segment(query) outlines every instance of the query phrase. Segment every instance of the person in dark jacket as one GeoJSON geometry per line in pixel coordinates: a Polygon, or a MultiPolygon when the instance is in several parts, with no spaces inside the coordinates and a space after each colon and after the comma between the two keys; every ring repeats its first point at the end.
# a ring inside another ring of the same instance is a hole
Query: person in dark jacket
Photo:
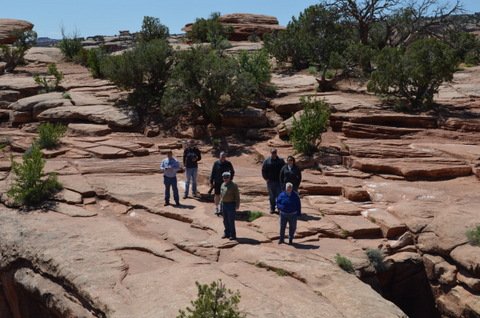
{"type": "Polygon", "coordinates": [[[288,156],[287,159],[287,164],[283,166],[283,167],[280,172],[280,181],[282,185],[283,189],[285,189],[286,183],[290,182],[291,183],[293,184],[293,191],[298,192],[298,190],[300,183],[302,179],[301,171],[295,163],[295,158],[292,156],[288,156]]]}
{"type": "Polygon", "coordinates": [[[285,163],[283,159],[279,157],[275,148],[272,148],[270,152],[271,152],[271,156],[264,160],[262,167],[262,176],[266,182],[269,195],[270,207],[270,213],[275,213],[276,199],[282,190],[282,186],[280,182],[280,172],[285,163]]]}
{"type": "Polygon", "coordinates": [[[190,140],[188,145],[185,149],[183,155],[183,162],[185,169],[185,173],[186,179],[185,188],[184,199],[188,197],[190,185],[192,182],[192,192],[193,196],[198,196],[197,189],[197,181],[198,163],[201,159],[201,154],[199,150],[195,145],[195,140],[190,140]]]}
{"type": "Polygon", "coordinates": [[[293,244],[293,239],[295,234],[297,222],[297,218],[301,215],[301,205],[300,198],[297,192],[293,191],[293,183],[288,182],[284,191],[278,196],[277,201],[277,206],[279,210],[280,218],[280,236],[278,244],[283,244],[284,242],[286,226],[288,222],[289,230],[289,245],[293,244]]]}
{"type": "Polygon", "coordinates": [[[225,152],[221,152],[220,155],[219,160],[215,161],[212,168],[210,179],[210,184],[214,189],[214,193],[215,213],[217,216],[221,214],[220,209],[220,193],[221,186],[223,182],[223,178],[222,176],[224,172],[230,172],[230,180],[233,180],[235,173],[233,166],[230,161],[227,160],[227,156],[225,152]]]}

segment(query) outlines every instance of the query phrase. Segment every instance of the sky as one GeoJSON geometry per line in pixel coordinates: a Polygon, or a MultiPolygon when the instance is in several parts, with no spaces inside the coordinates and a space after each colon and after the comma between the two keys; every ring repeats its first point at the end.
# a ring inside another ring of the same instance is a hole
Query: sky
{"type": "MultiPolygon", "coordinates": [[[[275,16],[279,21],[280,25],[286,25],[290,20],[292,16],[296,16],[308,6],[319,3],[319,0],[133,0],[17,0],[11,1],[3,0],[1,5],[0,18],[10,18],[26,20],[34,24],[34,29],[40,37],[61,38],[61,32],[62,26],[67,36],[76,35],[82,37],[97,35],[117,35],[119,30],[140,31],[144,15],[159,18],[161,23],[169,27],[171,34],[182,33],[181,28],[187,23],[193,22],[197,18],[207,18],[213,12],[218,12],[222,14],[235,13],[251,13],[275,16]]],[[[468,13],[480,12],[480,0],[461,0],[468,13]]],[[[454,0],[443,0],[449,2],[454,0]]]]}

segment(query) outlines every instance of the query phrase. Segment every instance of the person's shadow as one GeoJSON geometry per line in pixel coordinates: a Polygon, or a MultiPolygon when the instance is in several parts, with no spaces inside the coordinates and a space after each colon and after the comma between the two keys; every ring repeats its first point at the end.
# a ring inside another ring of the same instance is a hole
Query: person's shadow
{"type": "Polygon", "coordinates": [[[183,209],[187,209],[191,210],[195,208],[195,206],[193,205],[189,205],[181,203],[178,205],[171,205],[175,208],[183,209]]]}
{"type": "Polygon", "coordinates": [[[292,245],[294,248],[308,250],[319,249],[320,247],[319,245],[315,245],[309,244],[299,243],[293,242],[292,245]]]}
{"type": "Polygon", "coordinates": [[[259,245],[261,242],[255,239],[244,237],[237,237],[237,242],[240,244],[255,245],[259,245]]]}

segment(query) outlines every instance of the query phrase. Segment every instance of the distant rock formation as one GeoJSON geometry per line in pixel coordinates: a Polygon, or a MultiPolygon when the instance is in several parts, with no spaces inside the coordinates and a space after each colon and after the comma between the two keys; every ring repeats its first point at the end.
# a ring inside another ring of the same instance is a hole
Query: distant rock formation
{"type": "Polygon", "coordinates": [[[6,44],[10,44],[14,43],[17,38],[16,33],[25,31],[32,30],[33,24],[27,21],[14,19],[0,19],[0,45],[6,44]]]}
{"type": "MultiPolygon", "coordinates": [[[[250,36],[255,35],[262,39],[264,34],[279,30],[285,29],[285,27],[279,25],[279,23],[276,17],[264,15],[243,13],[234,13],[220,16],[219,20],[225,27],[232,27],[233,31],[229,36],[229,40],[236,41],[246,41],[250,36]]],[[[186,32],[191,31],[192,23],[186,24],[182,30],[186,32]]]]}

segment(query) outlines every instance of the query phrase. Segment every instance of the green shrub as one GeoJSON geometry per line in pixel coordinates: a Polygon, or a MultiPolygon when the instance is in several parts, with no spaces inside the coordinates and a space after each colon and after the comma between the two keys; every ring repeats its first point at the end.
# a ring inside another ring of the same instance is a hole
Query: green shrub
{"type": "Polygon", "coordinates": [[[67,36],[65,33],[63,27],[61,31],[62,36],[62,40],[60,40],[57,44],[66,59],[70,61],[73,61],[74,57],[80,54],[82,49],[81,39],[78,37],[76,33],[71,36],[67,36]]]}
{"type": "Polygon", "coordinates": [[[141,29],[139,33],[139,40],[141,41],[148,42],[155,39],[166,39],[169,35],[169,29],[165,25],[161,24],[158,18],[148,16],[144,16],[141,29]]]}
{"type": "Polygon", "coordinates": [[[179,104],[200,112],[204,119],[216,126],[221,126],[222,112],[231,108],[241,108],[247,105],[258,93],[258,87],[252,74],[242,71],[236,58],[230,56],[208,47],[198,46],[177,54],[177,61],[162,102],[164,109],[177,113],[179,104]]]}
{"type": "Polygon", "coordinates": [[[467,237],[470,243],[471,244],[475,246],[480,246],[480,225],[479,225],[474,228],[467,231],[466,234],[467,237]]]}
{"type": "Polygon", "coordinates": [[[302,97],[301,102],[303,107],[303,111],[298,120],[294,117],[293,120],[292,129],[289,136],[294,148],[297,152],[309,155],[313,154],[317,149],[315,142],[327,128],[330,112],[328,105],[325,101],[312,99],[311,97],[306,98],[302,97]]]}
{"type": "Polygon", "coordinates": [[[103,61],[107,55],[106,50],[102,47],[98,48],[96,48],[88,50],[87,55],[87,66],[91,73],[94,78],[104,78],[105,76],[102,71],[102,65],[103,61]]]}
{"type": "Polygon", "coordinates": [[[340,268],[349,273],[353,273],[354,272],[354,268],[352,262],[347,258],[337,253],[335,257],[335,261],[340,268]]]}
{"type": "Polygon", "coordinates": [[[43,174],[43,170],[45,162],[42,158],[42,154],[40,148],[37,144],[33,144],[31,148],[24,154],[22,163],[17,163],[12,160],[12,170],[15,176],[15,180],[12,186],[7,192],[8,196],[17,204],[23,206],[35,206],[41,203],[50,197],[54,193],[62,188],[61,184],[58,181],[56,175],[52,174],[45,176],[43,174]]]}
{"type": "Polygon", "coordinates": [[[252,222],[257,219],[263,216],[263,213],[259,211],[247,211],[247,220],[248,222],[252,222]]]}
{"type": "Polygon", "coordinates": [[[378,249],[366,249],[366,254],[370,262],[373,266],[377,272],[382,272],[386,270],[386,267],[384,261],[384,256],[382,252],[378,249]]]}
{"type": "Polygon", "coordinates": [[[141,42],[132,50],[116,56],[108,56],[103,59],[100,64],[100,72],[107,78],[122,88],[133,90],[129,97],[129,104],[135,106],[140,119],[144,124],[152,118],[160,114],[160,104],[164,91],[166,83],[170,76],[171,68],[173,61],[173,51],[166,40],[156,39],[148,42],[141,42]]]}
{"type": "Polygon", "coordinates": [[[179,314],[176,318],[214,318],[212,317],[221,318],[241,318],[247,316],[238,310],[238,305],[240,301],[240,296],[239,292],[233,292],[225,287],[221,280],[213,282],[209,285],[196,282],[198,290],[198,295],[196,300],[191,302],[192,308],[188,307],[184,310],[179,310],[179,314]]]}
{"type": "Polygon", "coordinates": [[[376,70],[371,74],[371,78],[368,84],[368,90],[380,95],[396,99],[402,99],[407,101],[412,109],[419,109],[430,107],[433,103],[434,94],[438,92],[439,86],[445,81],[451,81],[456,68],[456,59],[452,51],[446,44],[434,39],[422,39],[415,42],[406,49],[396,48],[386,48],[381,51],[377,57],[376,62],[376,70]]]}
{"type": "Polygon", "coordinates": [[[5,71],[8,72],[12,72],[17,66],[25,63],[24,56],[27,50],[33,46],[36,42],[37,36],[36,32],[32,31],[26,31],[22,32],[16,32],[16,41],[11,46],[7,45],[0,45],[0,61],[6,62],[5,71]]]}
{"type": "Polygon", "coordinates": [[[38,127],[39,138],[37,142],[40,148],[44,148],[49,149],[57,147],[59,145],[60,139],[65,133],[67,129],[66,125],[59,124],[43,123],[38,127]]]}
{"type": "Polygon", "coordinates": [[[34,75],[34,79],[37,84],[41,86],[42,86],[41,93],[46,93],[58,90],[60,82],[62,81],[63,77],[63,73],[57,70],[56,64],[54,63],[53,63],[48,65],[47,75],[45,76],[41,76],[38,74],[34,75]]]}
{"type": "Polygon", "coordinates": [[[265,96],[269,96],[272,94],[271,90],[276,91],[270,83],[271,77],[271,66],[268,54],[265,50],[262,50],[254,53],[249,53],[245,51],[241,52],[238,57],[238,61],[240,68],[240,72],[245,72],[251,75],[256,84],[258,88],[258,94],[265,96]]]}
{"type": "Polygon", "coordinates": [[[186,37],[191,41],[195,43],[210,43],[213,48],[222,49],[230,47],[227,39],[232,30],[231,28],[225,27],[219,22],[220,13],[215,12],[210,15],[210,18],[206,19],[202,18],[197,18],[195,22],[191,25],[191,30],[187,32],[186,37]]]}
{"type": "Polygon", "coordinates": [[[314,66],[318,69],[321,79],[324,80],[324,74],[328,69],[341,67],[341,59],[337,56],[342,56],[352,37],[350,29],[342,24],[342,15],[332,6],[328,6],[321,4],[317,4],[307,8],[300,14],[298,18],[292,17],[285,30],[280,31],[264,36],[264,41],[266,50],[277,59],[278,62],[283,63],[288,62],[294,70],[299,70],[314,66]]]}

